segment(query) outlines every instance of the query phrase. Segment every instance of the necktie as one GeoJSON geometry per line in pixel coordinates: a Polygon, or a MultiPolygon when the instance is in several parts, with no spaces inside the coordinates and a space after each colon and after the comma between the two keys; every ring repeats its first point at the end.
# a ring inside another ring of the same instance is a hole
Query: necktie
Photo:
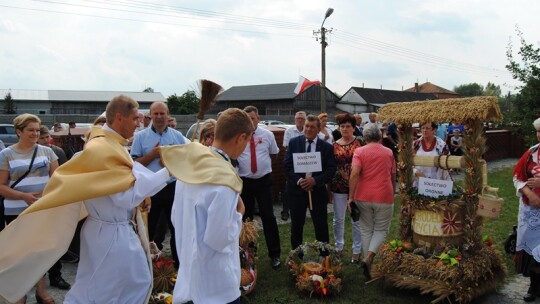
{"type": "Polygon", "coordinates": [[[311,152],[311,145],[313,142],[313,140],[308,140],[308,145],[306,151],[307,152],[311,152]]]}
{"type": "Polygon", "coordinates": [[[251,165],[251,171],[253,174],[257,172],[257,163],[256,156],[255,145],[254,136],[251,136],[250,143],[250,147],[251,165]]]}

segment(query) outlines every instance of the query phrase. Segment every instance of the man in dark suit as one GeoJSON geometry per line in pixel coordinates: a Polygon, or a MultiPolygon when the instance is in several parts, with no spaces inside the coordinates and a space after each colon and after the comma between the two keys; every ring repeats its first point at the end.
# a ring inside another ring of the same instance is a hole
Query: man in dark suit
{"type": "Polygon", "coordinates": [[[303,227],[305,223],[306,209],[309,205],[309,200],[308,191],[311,191],[312,205],[311,216],[315,230],[316,240],[323,242],[329,242],[329,234],[327,222],[327,210],[328,196],[326,190],[326,185],[334,176],[336,168],[332,145],[316,137],[320,128],[320,121],[316,116],[308,115],[304,127],[304,135],[299,136],[290,140],[287,150],[284,162],[287,175],[287,198],[290,203],[291,223],[291,245],[294,250],[303,243],[303,227]],[[294,166],[293,153],[304,153],[307,152],[320,152],[322,164],[322,172],[313,172],[311,175],[303,173],[295,173],[294,166]]]}

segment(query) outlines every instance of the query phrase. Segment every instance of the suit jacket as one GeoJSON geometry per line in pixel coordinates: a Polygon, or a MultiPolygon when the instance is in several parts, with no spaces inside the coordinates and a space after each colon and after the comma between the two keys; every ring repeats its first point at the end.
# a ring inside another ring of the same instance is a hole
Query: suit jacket
{"type": "MultiPolygon", "coordinates": [[[[306,152],[306,137],[302,135],[290,140],[284,160],[285,169],[287,176],[287,193],[299,195],[306,192],[298,185],[298,180],[305,177],[305,173],[294,173],[293,153],[302,153],[306,152]]],[[[324,189],[325,185],[333,179],[336,171],[336,165],[332,145],[319,138],[316,143],[315,152],[321,152],[322,172],[314,172],[312,175],[316,182],[315,190],[320,189],[324,189]]]]}

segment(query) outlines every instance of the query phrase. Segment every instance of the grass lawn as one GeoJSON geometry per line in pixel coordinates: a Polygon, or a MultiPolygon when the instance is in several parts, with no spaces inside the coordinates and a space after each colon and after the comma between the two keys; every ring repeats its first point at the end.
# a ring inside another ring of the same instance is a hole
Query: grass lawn
{"type": "MultiPolygon", "coordinates": [[[[421,295],[416,291],[400,290],[377,282],[366,285],[361,269],[357,266],[350,264],[351,248],[351,235],[350,220],[348,220],[345,232],[346,247],[344,251],[343,268],[341,276],[343,283],[343,288],[340,294],[324,300],[316,297],[310,298],[308,294],[301,293],[296,289],[294,279],[289,275],[286,263],[286,259],[291,249],[290,244],[290,223],[279,226],[282,250],[282,266],[277,270],[273,270],[270,266],[265,241],[261,232],[259,238],[258,280],[254,293],[243,299],[243,303],[376,303],[380,304],[389,303],[430,303],[434,298],[430,295],[421,295]]],[[[490,220],[485,222],[483,233],[492,237],[495,245],[500,251],[508,267],[509,276],[514,275],[512,257],[504,253],[503,242],[516,223],[518,206],[512,181],[512,170],[508,168],[489,173],[489,186],[500,188],[499,195],[505,199],[505,203],[500,218],[496,220],[490,220]]],[[[394,209],[394,217],[387,241],[398,237],[397,226],[399,214],[397,204],[394,209]]],[[[304,230],[304,240],[309,242],[315,240],[312,222],[307,218],[304,230]]],[[[331,241],[333,245],[332,220],[332,213],[328,218],[331,241]]]]}

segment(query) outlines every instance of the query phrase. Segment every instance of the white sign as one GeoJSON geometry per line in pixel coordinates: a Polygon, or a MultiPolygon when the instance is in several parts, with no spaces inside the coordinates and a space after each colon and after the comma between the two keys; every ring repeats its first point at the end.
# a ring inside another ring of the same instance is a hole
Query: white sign
{"type": "Polygon", "coordinates": [[[437,198],[441,196],[447,196],[451,194],[453,187],[453,181],[433,179],[423,177],[419,177],[418,190],[419,194],[431,197],[437,198]]]}
{"type": "Polygon", "coordinates": [[[322,170],[321,152],[310,152],[308,153],[293,153],[293,157],[294,171],[296,173],[321,172],[322,170]]]}

